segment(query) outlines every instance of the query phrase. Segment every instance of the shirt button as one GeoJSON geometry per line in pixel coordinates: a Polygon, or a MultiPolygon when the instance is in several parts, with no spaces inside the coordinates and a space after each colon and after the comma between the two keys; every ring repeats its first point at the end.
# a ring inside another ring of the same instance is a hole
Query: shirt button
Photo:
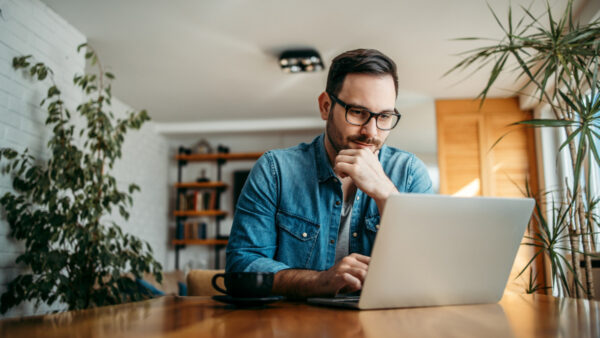
{"type": "Polygon", "coordinates": [[[341,203],[340,201],[336,201],[335,203],[338,207],[341,203]]]}
{"type": "Polygon", "coordinates": [[[332,239],[330,240],[330,244],[334,244],[335,241],[332,239]]]}
{"type": "Polygon", "coordinates": [[[375,229],[379,229],[380,227],[380,226],[378,223],[375,227],[377,228],[375,229]]]}
{"type": "Polygon", "coordinates": [[[302,232],[302,237],[305,238],[307,237],[307,233],[305,231],[303,234],[302,232]]]}
{"type": "Polygon", "coordinates": [[[357,201],[360,200],[360,196],[357,196],[356,199],[357,201]]]}
{"type": "Polygon", "coordinates": [[[355,231],[352,235],[355,239],[358,235],[355,231]]]}

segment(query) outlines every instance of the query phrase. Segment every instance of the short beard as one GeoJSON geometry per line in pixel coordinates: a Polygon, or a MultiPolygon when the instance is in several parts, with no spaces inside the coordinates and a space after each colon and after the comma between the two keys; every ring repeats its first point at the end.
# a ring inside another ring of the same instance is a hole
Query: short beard
{"type": "MultiPolygon", "coordinates": [[[[340,135],[337,130],[334,123],[333,118],[333,107],[332,105],[327,122],[326,129],[326,135],[330,144],[333,148],[336,155],[342,150],[346,149],[350,149],[349,142],[358,142],[375,146],[374,152],[380,149],[382,144],[381,140],[377,138],[369,138],[366,136],[361,134],[348,136],[346,139],[347,143],[343,144],[340,135]],[[340,143],[336,142],[336,139],[340,139],[340,143]]],[[[348,123],[345,120],[344,123],[348,123]]]]}
{"type": "Polygon", "coordinates": [[[347,145],[345,148],[342,144],[338,144],[334,139],[332,135],[339,136],[335,127],[335,125],[333,121],[333,109],[334,105],[332,105],[329,114],[326,126],[326,135],[328,139],[329,143],[330,143],[334,150],[336,155],[342,150],[348,148],[347,145]]]}

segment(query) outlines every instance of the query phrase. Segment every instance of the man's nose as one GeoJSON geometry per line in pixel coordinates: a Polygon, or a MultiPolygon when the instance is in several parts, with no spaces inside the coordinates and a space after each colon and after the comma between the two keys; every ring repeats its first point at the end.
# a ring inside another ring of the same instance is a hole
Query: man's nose
{"type": "Polygon", "coordinates": [[[368,122],[366,125],[363,125],[361,130],[363,134],[370,138],[375,137],[377,134],[376,118],[372,117],[368,122]]]}

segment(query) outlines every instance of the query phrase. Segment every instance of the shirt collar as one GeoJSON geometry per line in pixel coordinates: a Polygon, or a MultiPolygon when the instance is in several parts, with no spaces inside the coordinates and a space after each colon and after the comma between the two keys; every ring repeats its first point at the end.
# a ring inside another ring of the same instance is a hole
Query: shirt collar
{"type": "Polygon", "coordinates": [[[325,134],[323,133],[314,140],[313,144],[315,156],[315,163],[316,161],[318,179],[320,183],[325,181],[331,178],[335,178],[336,176],[329,162],[328,156],[326,151],[324,142],[325,134]]]}

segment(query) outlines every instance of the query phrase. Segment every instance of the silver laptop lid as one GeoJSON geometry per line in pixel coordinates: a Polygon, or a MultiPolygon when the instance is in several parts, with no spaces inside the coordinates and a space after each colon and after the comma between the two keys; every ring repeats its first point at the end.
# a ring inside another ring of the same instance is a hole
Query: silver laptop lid
{"type": "Polygon", "coordinates": [[[460,304],[491,303],[500,301],[516,254],[533,209],[534,199],[526,198],[453,197],[441,195],[399,194],[388,198],[371,256],[371,261],[358,306],[361,309],[392,308],[460,304]]]}

